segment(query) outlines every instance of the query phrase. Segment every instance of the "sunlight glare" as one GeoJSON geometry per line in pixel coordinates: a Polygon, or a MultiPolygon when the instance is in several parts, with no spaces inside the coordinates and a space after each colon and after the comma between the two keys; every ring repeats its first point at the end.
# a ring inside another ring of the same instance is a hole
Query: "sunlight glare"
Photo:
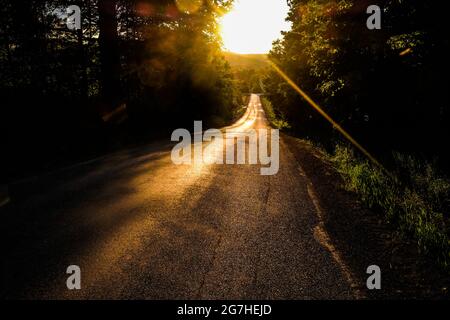
{"type": "Polygon", "coordinates": [[[245,54],[256,53],[268,53],[272,46],[272,42],[281,37],[281,31],[285,31],[290,29],[290,23],[285,21],[288,11],[287,1],[283,0],[236,0],[233,9],[222,18],[220,23],[221,27],[221,33],[225,50],[237,53],[245,54]]]}

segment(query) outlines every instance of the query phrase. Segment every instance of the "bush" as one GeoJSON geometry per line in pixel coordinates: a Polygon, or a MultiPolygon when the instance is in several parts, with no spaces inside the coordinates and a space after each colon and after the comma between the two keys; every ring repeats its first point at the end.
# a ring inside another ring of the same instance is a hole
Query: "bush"
{"type": "Polygon", "coordinates": [[[365,160],[356,157],[352,149],[338,144],[332,160],[343,177],[347,189],[357,193],[368,207],[384,212],[386,219],[400,230],[403,235],[408,236],[416,240],[419,249],[434,256],[440,265],[449,270],[450,264],[450,242],[447,227],[447,220],[444,213],[447,208],[449,197],[450,184],[447,179],[440,177],[432,165],[428,163],[422,163],[410,156],[395,154],[397,165],[395,176],[400,177],[408,176],[408,179],[392,178],[365,160]]]}
{"type": "Polygon", "coordinates": [[[274,109],[272,103],[265,97],[261,97],[261,102],[267,118],[271,126],[278,129],[282,130],[285,129],[289,129],[291,128],[288,122],[284,120],[284,116],[281,114],[277,115],[274,111],[274,109]]]}

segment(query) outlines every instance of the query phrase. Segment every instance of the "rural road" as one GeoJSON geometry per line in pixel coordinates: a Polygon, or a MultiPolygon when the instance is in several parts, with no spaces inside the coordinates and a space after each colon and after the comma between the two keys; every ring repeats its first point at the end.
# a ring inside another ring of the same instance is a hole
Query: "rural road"
{"type": "MultiPolygon", "coordinates": [[[[356,294],[351,287],[351,278],[338,255],[326,241],[327,237],[321,227],[320,206],[315,199],[309,180],[285,143],[281,139],[279,173],[272,176],[260,175],[260,165],[176,165],[172,163],[170,155],[172,145],[155,144],[117,153],[88,163],[35,179],[28,185],[27,196],[21,201],[14,201],[1,209],[3,248],[1,269],[3,298],[64,299],[354,299],[356,294]],[[80,265],[82,277],[82,290],[71,290],[66,289],[66,268],[70,265],[80,265]]],[[[258,96],[252,95],[246,117],[232,126],[233,130],[259,129],[268,127],[258,96]]]]}

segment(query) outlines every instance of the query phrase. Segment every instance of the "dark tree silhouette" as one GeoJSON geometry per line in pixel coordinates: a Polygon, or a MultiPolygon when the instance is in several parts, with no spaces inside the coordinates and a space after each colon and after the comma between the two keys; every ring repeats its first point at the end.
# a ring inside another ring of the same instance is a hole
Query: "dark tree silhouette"
{"type": "Polygon", "coordinates": [[[98,5],[98,10],[99,18],[98,22],[99,28],[99,45],[100,53],[101,75],[101,94],[104,111],[108,111],[115,107],[117,102],[120,98],[120,65],[119,44],[117,14],[116,10],[117,0],[99,0],[98,5]]]}
{"type": "Polygon", "coordinates": [[[231,72],[222,56],[217,29],[218,12],[222,12],[230,5],[230,1],[207,1],[194,13],[182,12],[172,0],[0,0],[0,100],[2,104],[0,111],[0,134],[6,141],[1,164],[0,180],[6,182],[19,177],[101,154],[131,144],[139,143],[162,136],[167,137],[175,127],[191,127],[193,119],[202,119],[211,126],[219,126],[230,122],[240,101],[231,72]],[[69,5],[78,5],[81,9],[81,30],[69,30],[64,21],[52,13],[56,10],[63,13],[69,5]]]}

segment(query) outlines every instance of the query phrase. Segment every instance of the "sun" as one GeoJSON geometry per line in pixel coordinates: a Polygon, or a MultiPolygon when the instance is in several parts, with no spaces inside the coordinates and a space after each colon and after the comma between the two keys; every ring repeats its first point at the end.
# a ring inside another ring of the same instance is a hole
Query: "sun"
{"type": "Polygon", "coordinates": [[[290,24],[285,21],[288,11],[287,1],[283,0],[236,0],[233,9],[223,17],[221,19],[220,24],[221,34],[225,50],[237,53],[245,54],[258,53],[268,53],[272,46],[272,42],[281,37],[281,30],[289,30],[290,24]]]}

